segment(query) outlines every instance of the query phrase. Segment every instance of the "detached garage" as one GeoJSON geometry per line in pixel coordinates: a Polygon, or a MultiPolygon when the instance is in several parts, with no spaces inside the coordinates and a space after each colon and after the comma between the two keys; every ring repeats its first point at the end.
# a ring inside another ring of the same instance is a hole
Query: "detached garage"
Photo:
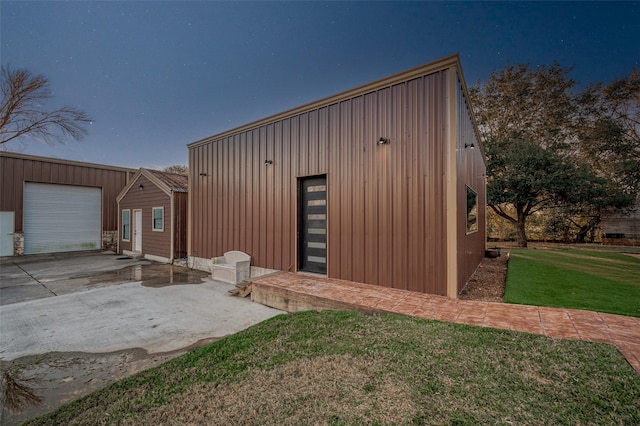
{"type": "Polygon", "coordinates": [[[115,250],[117,241],[117,208],[116,197],[135,173],[133,169],[25,155],[0,151],[1,194],[0,205],[4,224],[0,242],[3,249],[2,256],[108,249],[115,250]]]}

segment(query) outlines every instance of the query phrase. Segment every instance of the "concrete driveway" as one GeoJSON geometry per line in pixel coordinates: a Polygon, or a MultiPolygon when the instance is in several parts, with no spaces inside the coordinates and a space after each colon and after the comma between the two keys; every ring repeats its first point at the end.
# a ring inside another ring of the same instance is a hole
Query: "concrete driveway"
{"type": "Polygon", "coordinates": [[[137,260],[118,255],[93,253],[46,256],[2,258],[0,265],[0,361],[8,361],[25,356],[55,352],[75,352],[104,353],[139,347],[150,353],[168,352],[190,346],[201,340],[225,336],[239,331],[283,312],[229,294],[232,285],[211,280],[209,274],[180,267],[137,260]]]}

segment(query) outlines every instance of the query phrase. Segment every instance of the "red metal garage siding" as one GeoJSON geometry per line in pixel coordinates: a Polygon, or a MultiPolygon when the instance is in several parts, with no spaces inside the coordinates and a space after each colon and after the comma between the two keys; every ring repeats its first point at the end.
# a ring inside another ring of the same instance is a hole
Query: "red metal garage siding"
{"type": "Polygon", "coordinates": [[[252,255],[253,265],[282,270],[296,270],[296,245],[297,177],[328,174],[328,276],[338,278],[443,295],[447,294],[447,279],[444,174],[448,66],[458,63],[448,58],[449,62],[430,74],[408,79],[365,93],[287,116],[280,116],[190,145],[190,256],[208,258],[236,248],[252,255]],[[391,144],[378,146],[377,142],[380,136],[389,137],[391,144]],[[264,160],[272,160],[273,164],[266,166],[264,160]]]}
{"type": "Polygon", "coordinates": [[[102,231],[115,231],[117,227],[117,208],[116,197],[126,184],[129,178],[134,174],[135,170],[123,168],[94,164],[69,161],[4,152],[0,152],[1,188],[0,211],[15,211],[15,232],[23,232],[23,200],[24,182],[33,182],[98,187],[102,188],[102,231]]]}

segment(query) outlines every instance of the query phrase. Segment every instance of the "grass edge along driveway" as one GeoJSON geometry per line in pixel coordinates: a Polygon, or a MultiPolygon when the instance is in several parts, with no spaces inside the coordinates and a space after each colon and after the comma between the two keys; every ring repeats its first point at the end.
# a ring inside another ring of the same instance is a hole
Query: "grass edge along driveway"
{"type": "Polygon", "coordinates": [[[121,381],[66,406],[28,424],[126,424],[237,424],[250,425],[319,424],[640,424],[640,378],[613,346],[589,342],[553,339],[538,335],[449,323],[390,314],[378,315],[336,311],[308,312],[277,316],[234,335],[121,381]]]}
{"type": "Polygon", "coordinates": [[[510,254],[509,265],[507,273],[504,301],[509,303],[579,309],[630,316],[640,317],[640,259],[625,254],[600,251],[592,251],[576,249],[511,249],[510,254]]]}

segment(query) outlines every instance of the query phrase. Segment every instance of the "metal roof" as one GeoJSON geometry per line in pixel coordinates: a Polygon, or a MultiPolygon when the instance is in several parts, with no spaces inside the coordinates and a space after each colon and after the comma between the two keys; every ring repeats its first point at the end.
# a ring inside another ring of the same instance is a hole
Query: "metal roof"
{"type": "Polygon", "coordinates": [[[165,184],[171,191],[176,192],[181,192],[188,193],[188,176],[171,173],[154,170],[144,169],[150,172],[157,178],[165,184]]]}

